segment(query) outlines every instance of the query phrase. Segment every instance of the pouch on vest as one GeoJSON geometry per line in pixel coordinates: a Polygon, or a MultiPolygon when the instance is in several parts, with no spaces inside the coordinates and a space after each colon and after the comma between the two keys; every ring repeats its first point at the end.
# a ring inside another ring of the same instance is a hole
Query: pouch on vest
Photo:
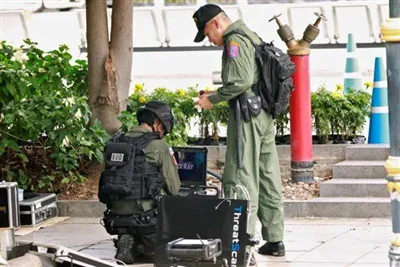
{"type": "Polygon", "coordinates": [[[104,171],[104,175],[102,183],[102,193],[113,195],[127,195],[131,193],[133,185],[132,182],[133,182],[131,177],[133,172],[133,166],[135,154],[135,146],[132,144],[124,142],[122,143],[112,143],[114,142],[108,144],[106,148],[105,161],[107,167],[104,171]]]}
{"type": "Polygon", "coordinates": [[[128,163],[130,161],[135,159],[130,157],[134,157],[135,153],[133,144],[127,143],[112,143],[107,145],[105,159],[106,164],[107,164],[113,168],[114,167],[120,167],[128,163]]]}

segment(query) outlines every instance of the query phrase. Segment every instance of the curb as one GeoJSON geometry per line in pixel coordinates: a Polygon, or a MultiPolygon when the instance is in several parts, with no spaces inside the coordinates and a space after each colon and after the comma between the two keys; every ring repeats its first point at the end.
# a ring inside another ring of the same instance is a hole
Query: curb
{"type": "Polygon", "coordinates": [[[103,217],[103,213],[106,209],[106,205],[102,203],[97,200],[58,200],[57,203],[58,212],[58,216],[78,217],[82,217],[97,218],[103,217]]]}
{"type": "MultiPolygon", "coordinates": [[[[343,198],[343,202],[333,203],[330,201],[325,201],[325,198],[319,198],[321,197],[310,200],[301,200],[291,201],[289,200],[284,202],[284,214],[285,218],[325,217],[346,218],[391,218],[390,207],[390,199],[388,196],[387,201],[381,201],[377,203],[374,201],[364,203],[351,201],[347,201],[347,199],[343,198]]],[[[73,201],[61,200],[57,202],[58,212],[58,216],[76,217],[97,218],[103,217],[103,213],[106,209],[106,205],[96,200],[75,200],[73,201]]]]}

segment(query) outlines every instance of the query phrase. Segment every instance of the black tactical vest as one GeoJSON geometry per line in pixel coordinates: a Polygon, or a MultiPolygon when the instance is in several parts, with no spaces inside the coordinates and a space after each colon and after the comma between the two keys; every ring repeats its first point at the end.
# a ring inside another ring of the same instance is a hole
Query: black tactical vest
{"type": "Polygon", "coordinates": [[[153,199],[160,194],[161,189],[164,186],[165,180],[160,171],[158,166],[154,164],[146,162],[144,150],[151,141],[160,138],[159,133],[146,133],[138,137],[131,137],[127,136],[123,133],[118,133],[110,139],[105,148],[105,168],[100,177],[98,195],[101,202],[107,204],[109,200],[128,199],[134,199],[138,200],[145,199],[153,199]]]}

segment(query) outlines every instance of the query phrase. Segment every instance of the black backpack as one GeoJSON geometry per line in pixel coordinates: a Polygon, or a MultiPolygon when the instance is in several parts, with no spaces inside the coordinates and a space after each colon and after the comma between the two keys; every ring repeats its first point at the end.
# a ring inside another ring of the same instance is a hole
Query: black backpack
{"type": "Polygon", "coordinates": [[[257,45],[244,31],[236,29],[229,33],[229,35],[234,34],[238,34],[243,36],[250,40],[255,49],[255,54],[256,60],[260,73],[260,79],[252,88],[255,94],[261,97],[262,108],[267,112],[271,114],[274,118],[281,114],[287,112],[291,93],[294,89],[293,81],[291,77],[293,74],[296,68],[295,64],[291,61],[289,56],[271,43],[266,43],[260,37],[261,43],[257,45]]]}

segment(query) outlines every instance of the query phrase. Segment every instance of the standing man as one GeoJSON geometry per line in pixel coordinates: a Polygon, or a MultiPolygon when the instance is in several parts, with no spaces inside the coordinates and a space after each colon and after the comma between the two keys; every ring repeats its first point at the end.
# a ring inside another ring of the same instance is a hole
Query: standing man
{"type": "Polygon", "coordinates": [[[262,228],[262,236],[266,243],[258,249],[258,253],[266,255],[285,256],[285,248],[283,243],[284,227],[283,223],[282,186],[279,164],[275,142],[275,136],[273,119],[271,115],[262,110],[257,116],[253,116],[245,122],[244,118],[237,120],[234,109],[237,97],[243,93],[249,97],[254,97],[251,87],[259,80],[259,72],[255,57],[254,47],[250,40],[234,31],[244,31],[256,43],[261,43],[260,38],[246,26],[242,20],[232,22],[218,5],[208,4],[197,9],[193,16],[198,32],[194,40],[196,42],[202,42],[206,36],[212,44],[224,47],[222,59],[222,87],[213,93],[200,95],[197,104],[204,109],[210,109],[216,104],[223,101],[228,101],[231,107],[229,117],[227,133],[227,147],[223,178],[224,193],[227,198],[232,198],[236,195],[242,199],[246,198],[241,188],[245,187],[248,191],[250,196],[251,210],[248,232],[252,237],[254,235],[257,216],[261,222],[262,228]],[[242,149],[241,158],[238,158],[238,143],[242,149]],[[239,167],[238,162],[243,163],[239,167]],[[240,121],[240,125],[235,124],[240,121]]]}
{"type": "Polygon", "coordinates": [[[107,208],[103,222],[108,233],[112,235],[118,235],[116,259],[122,261],[126,264],[132,264],[138,261],[145,261],[152,262],[154,258],[158,200],[162,194],[176,195],[180,188],[180,181],[176,164],[169,147],[163,139],[173,129],[174,119],[170,107],[161,101],[151,101],[137,111],[138,126],[134,126],[127,134],[116,134],[108,143],[105,153],[105,169],[101,175],[99,185],[99,198],[101,202],[106,204],[107,208]]]}

